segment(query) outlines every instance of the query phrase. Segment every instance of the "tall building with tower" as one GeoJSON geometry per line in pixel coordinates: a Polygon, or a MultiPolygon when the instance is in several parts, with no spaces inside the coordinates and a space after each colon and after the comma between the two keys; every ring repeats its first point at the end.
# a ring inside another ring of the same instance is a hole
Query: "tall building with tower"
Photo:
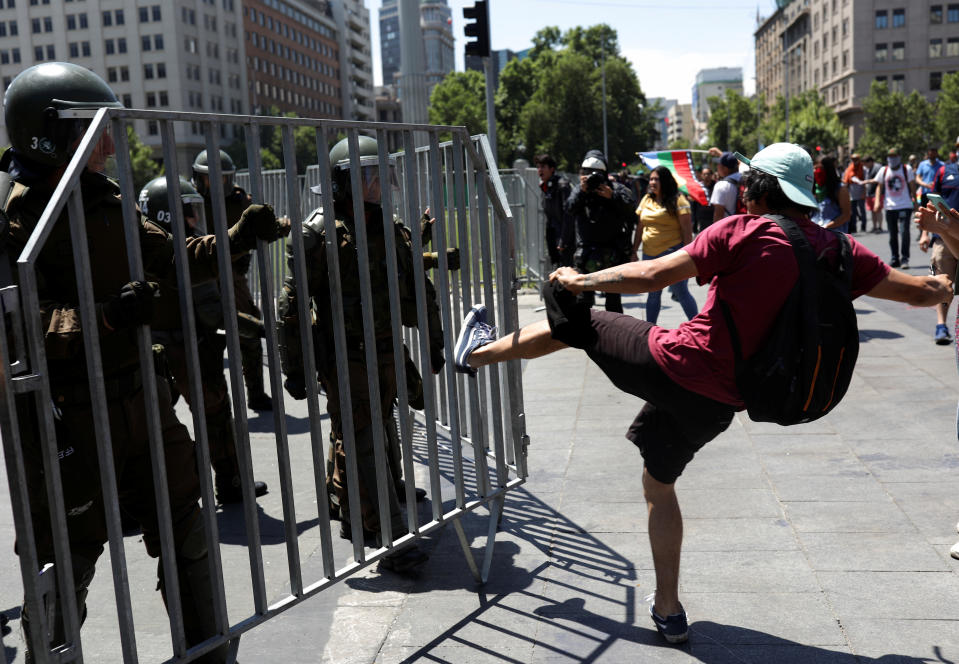
{"type": "MultiPolygon", "coordinates": [[[[433,88],[455,69],[454,40],[452,32],[452,13],[447,0],[419,0],[420,26],[422,33],[427,90],[430,94],[433,88]]],[[[381,70],[384,86],[390,86],[394,84],[401,68],[400,22],[398,0],[384,0],[379,12],[381,62],[381,70]]]]}

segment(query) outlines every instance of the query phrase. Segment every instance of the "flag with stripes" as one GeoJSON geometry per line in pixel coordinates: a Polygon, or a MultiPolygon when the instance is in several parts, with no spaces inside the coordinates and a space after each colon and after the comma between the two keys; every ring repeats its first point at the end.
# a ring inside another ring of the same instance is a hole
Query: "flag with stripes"
{"type": "Polygon", "coordinates": [[[640,153],[639,157],[650,170],[663,165],[670,170],[677,182],[678,187],[682,192],[702,205],[708,205],[706,193],[701,181],[696,177],[691,152],[686,150],[679,150],[675,151],[651,152],[640,153]]]}

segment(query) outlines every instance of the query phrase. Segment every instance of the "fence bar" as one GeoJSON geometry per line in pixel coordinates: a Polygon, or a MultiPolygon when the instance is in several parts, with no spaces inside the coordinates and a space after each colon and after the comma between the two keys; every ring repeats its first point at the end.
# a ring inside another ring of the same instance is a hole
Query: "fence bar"
{"type": "Polygon", "coordinates": [[[345,333],[345,319],[343,306],[336,216],[332,192],[332,167],[325,147],[317,150],[321,176],[321,189],[323,193],[323,214],[330,300],[333,317],[334,346],[341,414],[342,441],[346,457],[348,505],[351,532],[357,534],[352,539],[355,562],[360,563],[365,562],[365,557],[360,510],[359,485],[356,458],[355,434],[349,376],[348,355],[345,333]]]}
{"type": "Polygon", "coordinates": [[[229,362],[230,386],[235,426],[235,443],[243,500],[243,510],[246,522],[248,546],[255,608],[258,613],[263,613],[267,608],[265,576],[257,507],[255,497],[244,384],[241,371],[242,362],[240,353],[234,289],[232,264],[225,206],[226,194],[224,190],[220,159],[213,156],[220,154],[217,140],[220,125],[216,119],[204,124],[209,171],[211,204],[213,210],[220,292],[223,303],[224,324],[229,362]]]}

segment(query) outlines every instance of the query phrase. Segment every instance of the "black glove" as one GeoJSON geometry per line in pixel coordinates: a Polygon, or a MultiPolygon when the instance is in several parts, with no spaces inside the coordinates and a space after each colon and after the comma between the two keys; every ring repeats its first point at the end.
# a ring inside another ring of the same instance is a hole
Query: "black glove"
{"type": "Polygon", "coordinates": [[[278,220],[275,215],[273,209],[270,205],[252,204],[242,214],[239,220],[228,232],[231,244],[231,251],[235,253],[255,249],[257,239],[269,242],[288,235],[291,228],[289,220],[285,218],[278,220]]]}
{"type": "MultiPolygon", "coordinates": [[[[446,250],[448,266],[449,271],[460,269],[460,255],[458,247],[453,247],[446,250]]],[[[438,252],[424,252],[423,257],[424,269],[428,270],[438,268],[439,264],[438,252]]]]}
{"type": "Polygon", "coordinates": [[[460,269],[460,251],[458,247],[451,247],[446,250],[448,269],[452,271],[460,269]]]}
{"type": "Polygon", "coordinates": [[[306,392],[305,383],[302,376],[288,375],[284,382],[284,387],[289,395],[296,400],[305,400],[307,395],[306,392]]]}
{"type": "Polygon", "coordinates": [[[126,284],[122,287],[119,294],[101,305],[101,318],[108,328],[115,329],[125,328],[149,323],[152,318],[154,307],[154,299],[159,292],[159,286],[156,282],[134,281],[126,284]]]}
{"type": "Polygon", "coordinates": [[[430,357],[431,369],[433,374],[438,374],[442,369],[445,364],[445,357],[443,343],[441,339],[438,343],[431,342],[430,347],[430,357]]]}

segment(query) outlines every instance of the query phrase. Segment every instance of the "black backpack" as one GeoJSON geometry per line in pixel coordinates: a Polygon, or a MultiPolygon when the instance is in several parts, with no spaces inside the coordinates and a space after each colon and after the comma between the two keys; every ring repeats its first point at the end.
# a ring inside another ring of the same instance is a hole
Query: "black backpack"
{"type": "Polygon", "coordinates": [[[839,252],[838,260],[832,262],[825,258],[818,258],[796,222],[780,215],[766,215],[783,229],[793,248],[799,269],[799,277],[778,314],[766,338],[753,356],[744,362],[738,333],[727,305],[719,300],[731,334],[736,361],[736,382],[751,420],[789,425],[813,421],[823,416],[838,404],[847,391],[858,355],[859,339],[856,315],[851,301],[852,255],[849,241],[845,234],[837,231],[839,252]]]}

